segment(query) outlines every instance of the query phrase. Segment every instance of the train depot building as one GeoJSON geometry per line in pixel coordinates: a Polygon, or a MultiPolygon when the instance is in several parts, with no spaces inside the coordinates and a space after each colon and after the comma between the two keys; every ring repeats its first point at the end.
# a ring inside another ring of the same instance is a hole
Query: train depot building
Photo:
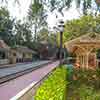
{"type": "Polygon", "coordinates": [[[13,48],[9,47],[3,40],[0,40],[0,65],[11,64],[19,63],[26,62],[32,62],[33,56],[34,54],[35,56],[36,52],[32,50],[27,47],[21,46],[17,46],[13,48]]]}
{"type": "Polygon", "coordinates": [[[9,59],[10,53],[10,47],[2,40],[0,40],[0,64],[6,64],[10,63],[9,59]]]}
{"type": "Polygon", "coordinates": [[[32,50],[27,47],[21,46],[17,46],[13,48],[11,48],[11,55],[12,61],[11,59],[12,62],[10,63],[15,63],[18,62],[16,63],[21,62],[31,62],[33,58],[33,56],[36,52],[32,50]]]}

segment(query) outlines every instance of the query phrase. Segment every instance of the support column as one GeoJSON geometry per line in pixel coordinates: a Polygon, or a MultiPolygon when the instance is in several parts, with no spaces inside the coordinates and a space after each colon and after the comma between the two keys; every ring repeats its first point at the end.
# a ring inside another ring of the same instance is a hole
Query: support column
{"type": "Polygon", "coordinates": [[[80,67],[83,67],[83,64],[82,55],[80,55],[79,58],[80,67]]]}
{"type": "Polygon", "coordinates": [[[77,56],[77,61],[75,62],[79,62],[79,56],[77,56]]]}
{"type": "Polygon", "coordinates": [[[82,68],[84,68],[84,55],[82,55],[82,68]]]}
{"type": "Polygon", "coordinates": [[[81,68],[83,63],[82,60],[82,54],[80,57],[80,66],[81,68]]]}
{"type": "Polygon", "coordinates": [[[81,57],[79,55],[79,59],[78,62],[80,65],[81,67],[81,57]]]}
{"type": "Polygon", "coordinates": [[[84,69],[86,65],[85,64],[85,54],[84,57],[84,69]]]}
{"type": "Polygon", "coordinates": [[[86,68],[87,70],[89,66],[88,65],[88,59],[89,53],[86,53],[86,68]]]}
{"type": "Polygon", "coordinates": [[[96,57],[97,59],[96,54],[97,53],[94,53],[94,57],[95,63],[95,69],[97,66],[97,62],[96,57]]]}
{"type": "Polygon", "coordinates": [[[80,57],[80,63],[81,65],[79,66],[83,68],[84,66],[84,59],[82,54],[80,57]]]}
{"type": "Polygon", "coordinates": [[[79,64],[80,60],[80,58],[77,54],[76,60],[76,64],[79,64]]]}

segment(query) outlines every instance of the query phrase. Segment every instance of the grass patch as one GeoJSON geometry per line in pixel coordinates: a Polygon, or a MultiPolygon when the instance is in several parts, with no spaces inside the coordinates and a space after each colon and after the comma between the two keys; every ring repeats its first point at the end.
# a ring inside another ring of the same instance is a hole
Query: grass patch
{"type": "Polygon", "coordinates": [[[62,67],[57,68],[54,72],[53,70],[52,74],[47,78],[49,79],[46,79],[37,91],[35,96],[35,100],[64,100],[64,96],[66,88],[66,82],[67,84],[66,79],[66,69],[64,66],[62,67]]]}

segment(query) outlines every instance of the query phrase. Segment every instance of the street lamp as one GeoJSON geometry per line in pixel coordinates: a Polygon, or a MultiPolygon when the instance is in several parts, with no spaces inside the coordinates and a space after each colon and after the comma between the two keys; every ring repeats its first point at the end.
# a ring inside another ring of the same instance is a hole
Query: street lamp
{"type": "Polygon", "coordinates": [[[60,63],[61,66],[62,62],[62,48],[63,36],[64,26],[65,28],[64,21],[61,19],[59,19],[57,25],[58,26],[53,28],[57,29],[60,33],[60,42],[59,55],[60,59],[59,57],[60,63]]]}
{"type": "Polygon", "coordinates": [[[65,28],[64,21],[63,20],[59,20],[58,29],[59,27],[60,33],[60,47],[59,52],[60,62],[60,66],[62,63],[62,48],[63,36],[64,26],[65,28]]]}

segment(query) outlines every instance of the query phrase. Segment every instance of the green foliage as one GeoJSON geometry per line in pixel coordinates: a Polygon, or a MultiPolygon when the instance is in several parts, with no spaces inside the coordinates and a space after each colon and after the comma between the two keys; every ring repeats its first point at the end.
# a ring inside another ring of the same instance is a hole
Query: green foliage
{"type": "Polygon", "coordinates": [[[46,20],[46,15],[45,14],[46,12],[42,3],[43,2],[41,2],[38,0],[34,0],[34,1],[30,6],[28,14],[28,18],[29,22],[30,23],[32,28],[34,27],[34,41],[37,41],[37,36],[38,30],[39,32],[42,26],[42,28],[45,27],[47,25],[46,20]]]}
{"type": "Polygon", "coordinates": [[[83,16],[79,19],[75,19],[67,22],[65,26],[64,37],[65,37],[64,41],[73,39],[85,34],[90,33],[98,33],[99,35],[100,31],[100,16],[97,16],[95,17],[91,15],[86,15],[88,16],[83,16]]]}
{"type": "Polygon", "coordinates": [[[96,74],[99,78],[100,76],[100,68],[97,68],[96,70],[96,74]]]}
{"type": "Polygon", "coordinates": [[[18,45],[22,45],[24,41],[27,42],[31,42],[32,38],[32,33],[29,25],[27,24],[29,23],[22,23],[19,21],[18,20],[15,24],[15,28],[16,36],[15,34],[16,42],[18,45]]]}
{"type": "MultiPolygon", "coordinates": [[[[33,2],[31,3],[36,3],[37,6],[37,2],[42,2],[40,3],[44,5],[42,6],[45,6],[49,11],[54,12],[52,11],[56,10],[62,14],[63,16],[63,10],[62,12],[63,8],[69,9],[67,8],[73,7],[71,6],[73,2],[74,2],[74,3],[76,7],[76,8],[80,8],[80,11],[82,11],[82,13],[86,15],[88,13],[91,11],[92,14],[93,11],[91,10],[100,11],[100,5],[99,0],[30,0],[33,2]],[[95,10],[94,8],[95,6],[95,10]]],[[[19,1],[21,0],[12,0],[16,2],[14,3],[20,4],[19,1]]],[[[2,0],[0,1],[8,3],[10,1],[8,0],[2,0]]],[[[38,6],[39,7],[39,5],[35,8],[35,10],[38,6]]],[[[41,7],[41,4],[40,6],[41,7]]]]}
{"type": "Polygon", "coordinates": [[[11,19],[9,12],[6,8],[1,7],[0,10],[0,38],[4,40],[9,46],[13,47],[17,45],[22,45],[32,48],[32,32],[30,28],[29,24],[24,22],[25,23],[21,23],[21,21],[16,21],[13,19],[11,19]]]}
{"type": "MultiPolygon", "coordinates": [[[[58,46],[57,39],[57,35],[55,34],[51,34],[48,30],[47,28],[43,28],[38,32],[37,37],[37,39],[39,43],[45,43],[49,44],[53,46],[58,46]]],[[[58,41],[59,41],[59,40],[58,39],[58,41]]]]}
{"type": "Polygon", "coordinates": [[[100,80],[99,76],[100,78],[99,74],[98,76],[99,68],[98,71],[89,70],[85,70],[79,69],[81,70],[74,70],[74,74],[75,80],[71,80],[70,84],[69,85],[67,94],[68,100],[75,100],[73,99],[78,100],[78,99],[81,100],[99,100],[100,96],[100,88],[99,90],[100,84],[100,80]]]}
{"type": "Polygon", "coordinates": [[[79,90],[80,96],[80,100],[99,100],[100,96],[100,92],[97,93],[94,89],[94,88],[89,86],[83,85],[77,90],[79,90]]]}
{"type": "Polygon", "coordinates": [[[44,41],[46,41],[47,43],[48,39],[48,30],[45,28],[41,29],[38,33],[37,38],[39,42],[44,41]]]}
{"type": "Polygon", "coordinates": [[[41,17],[39,16],[43,14],[43,9],[44,11],[43,5],[38,1],[40,0],[34,0],[34,1],[31,5],[29,11],[29,20],[33,21],[36,20],[36,17],[41,17]]]}
{"type": "Polygon", "coordinates": [[[67,81],[66,83],[66,68],[64,67],[61,68],[58,68],[53,72],[52,73],[48,78],[49,79],[46,79],[37,91],[35,96],[35,100],[64,100],[64,96],[67,83],[66,85],[67,81]]]}
{"type": "Polygon", "coordinates": [[[11,44],[12,46],[14,41],[13,40],[13,36],[12,31],[14,23],[14,20],[10,18],[9,11],[5,8],[1,7],[0,10],[0,38],[4,40],[7,44],[11,46],[11,44]]]}
{"type": "Polygon", "coordinates": [[[99,5],[96,1],[98,0],[49,0],[45,2],[45,0],[42,0],[42,2],[49,10],[50,8],[51,13],[52,12],[55,10],[56,10],[62,14],[63,16],[63,10],[62,12],[63,8],[66,8],[67,11],[67,9],[72,7],[72,3],[74,2],[74,5],[77,7],[75,8],[79,8],[79,11],[83,13],[85,15],[86,15],[91,12],[92,14],[93,12],[94,7],[95,5],[95,9],[96,13],[98,11],[100,11],[100,3],[99,5]]]}

